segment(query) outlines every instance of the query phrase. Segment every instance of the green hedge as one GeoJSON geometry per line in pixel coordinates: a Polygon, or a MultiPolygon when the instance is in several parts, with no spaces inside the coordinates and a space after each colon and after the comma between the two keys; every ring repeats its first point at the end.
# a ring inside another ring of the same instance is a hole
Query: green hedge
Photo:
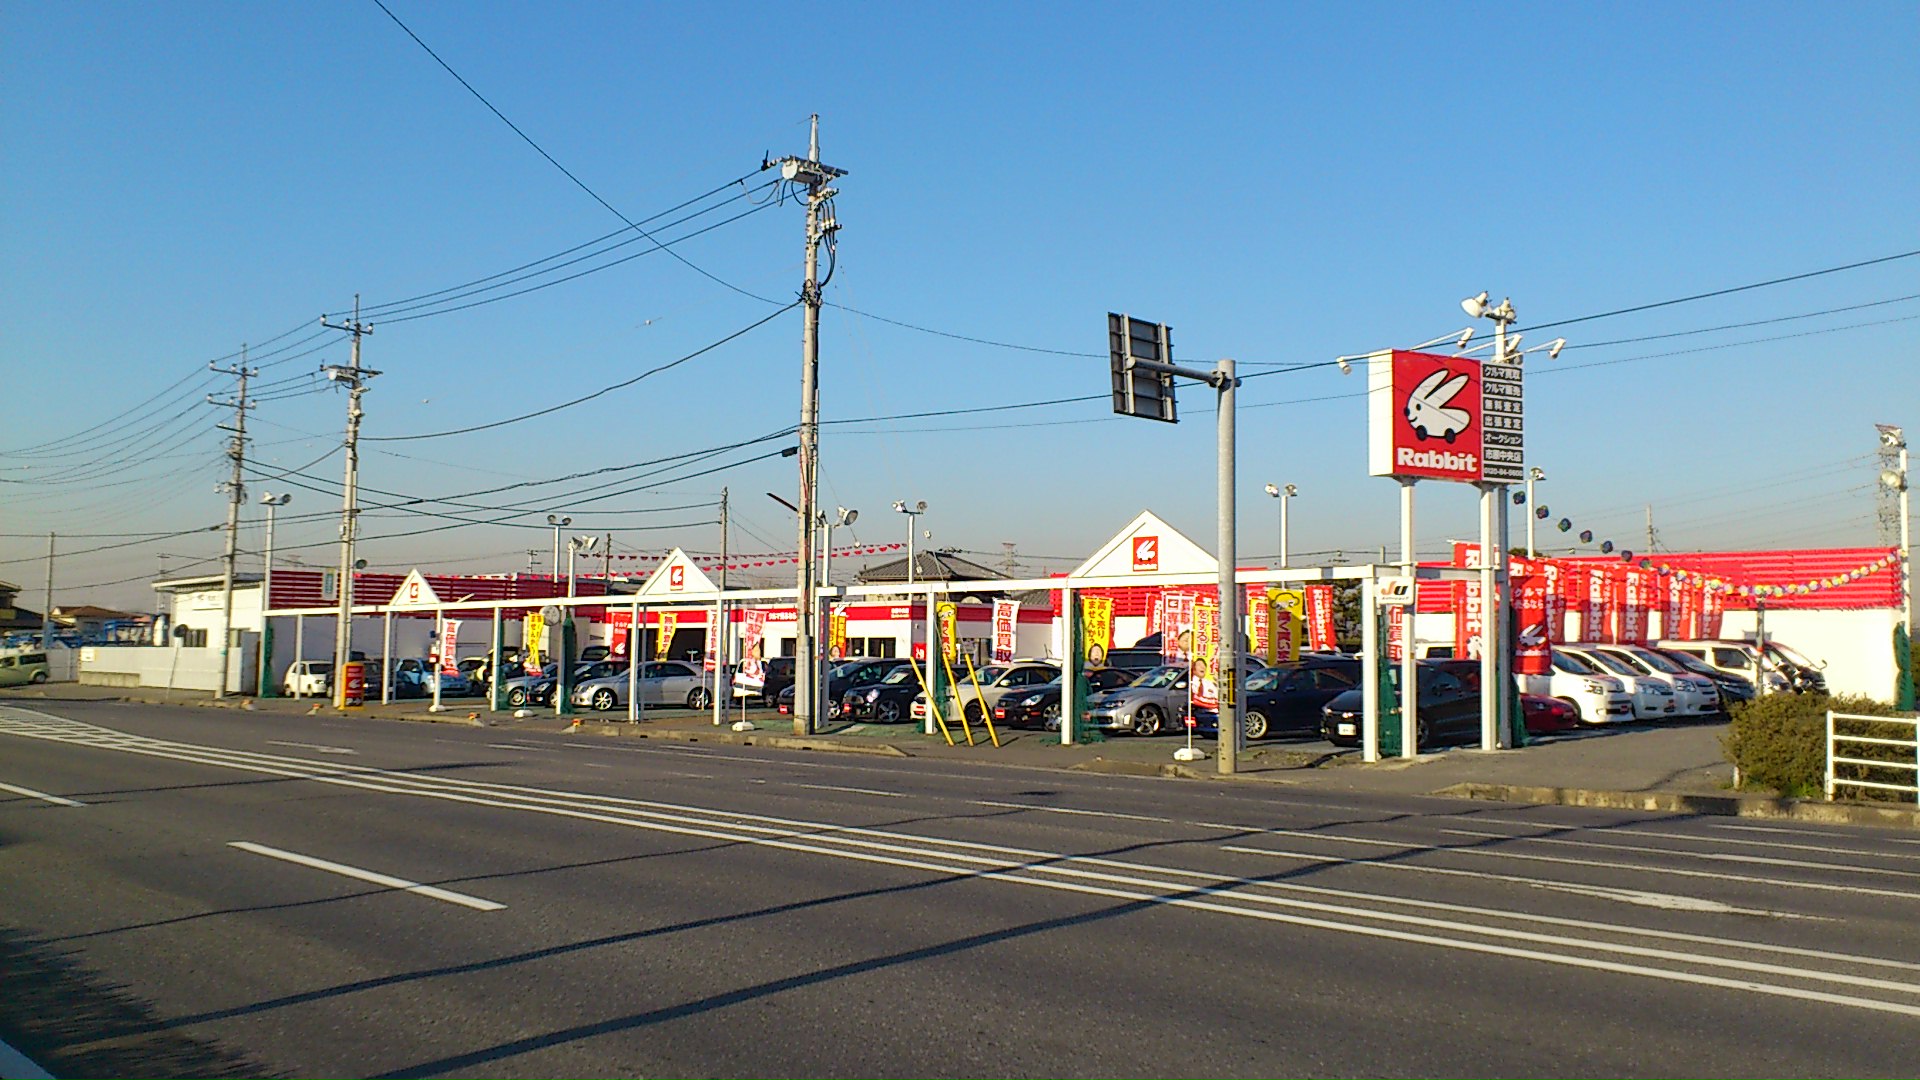
{"type": "MultiPolygon", "coordinates": [[[[1821,797],[1824,793],[1826,711],[1877,716],[1899,715],[1890,704],[1861,696],[1776,693],[1732,706],[1729,727],[1722,740],[1727,757],[1739,770],[1743,788],[1767,788],[1787,797],[1821,797]]],[[[1894,761],[1914,761],[1912,749],[1854,744],[1847,747],[1845,756],[1894,761]]],[[[1862,766],[1840,766],[1840,777],[1902,783],[1914,776],[1913,770],[1874,770],[1875,776],[1862,766]]],[[[1836,730],[1843,734],[1860,734],[1903,739],[1911,737],[1910,732],[1880,724],[1852,724],[1840,720],[1836,730]]],[[[1901,798],[1896,793],[1847,788],[1848,796],[1883,800],[1901,798]]]]}

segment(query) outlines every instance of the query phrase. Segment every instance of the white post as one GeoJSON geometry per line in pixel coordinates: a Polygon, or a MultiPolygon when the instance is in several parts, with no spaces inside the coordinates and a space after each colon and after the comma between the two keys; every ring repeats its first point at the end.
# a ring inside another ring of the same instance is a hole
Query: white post
{"type": "Polygon", "coordinates": [[[1914,633],[1913,616],[1913,581],[1910,563],[1911,552],[1910,537],[1909,492],[1911,485],[1908,470],[1908,451],[1902,434],[1902,443],[1899,454],[1899,471],[1901,482],[1899,493],[1900,537],[1900,583],[1903,617],[1903,621],[1910,639],[1914,633]]]}
{"type": "Polygon", "coordinates": [[[1280,553],[1279,564],[1282,569],[1289,568],[1289,503],[1292,496],[1292,485],[1286,485],[1279,500],[1280,506],[1280,553]]]}
{"type": "Polygon", "coordinates": [[[628,684],[628,722],[638,722],[638,682],[639,658],[642,635],[640,629],[640,608],[637,598],[632,603],[630,611],[629,638],[627,644],[629,659],[628,684]]]}
{"type": "Polygon", "coordinates": [[[1362,581],[1361,624],[1362,753],[1364,762],[1372,763],[1380,761],[1379,734],[1380,707],[1379,692],[1379,665],[1381,658],[1381,645],[1378,624],[1378,604],[1377,567],[1368,566],[1368,576],[1362,581]]]}
{"type": "MultiPolygon", "coordinates": [[[[295,645],[294,660],[295,664],[304,659],[304,614],[295,614],[295,645]]],[[[293,696],[298,699],[304,696],[300,683],[296,682],[293,696]]]]}
{"type": "Polygon", "coordinates": [[[1417,684],[1418,660],[1414,645],[1417,608],[1417,594],[1415,542],[1415,479],[1402,479],[1401,572],[1409,581],[1415,581],[1414,590],[1402,619],[1402,649],[1400,697],[1401,719],[1401,758],[1410,759],[1418,757],[1418,693],[1417,684]]]}
{"type": "Polygon", "coordinates": [[[1834,757],[1835,713],[1830,709],[1826,712],[1825,723],[1825,755],[1824,788],[1826,801],[1832,801],[1835,792],[1834,773],[1834,757]]]}
{"type": "Polygon", "coordinates": [[[426,659],[427,675],[431,679],[432,693],[431,711],[438,713],[442,708],[442,687],[440,658],[443,654],[445,629],[444,610],[436,609],[434,614],[435,626],[432,649],[426,659]]]}
{"type": "Polygon", "coordinates": [[[382,676],[382,704],[391,704],[395,672],[392,653],[393,649],[393,617],[390,609],[383,615],[382,676]]]}
{"type": "Polygon", "coordinates": [[[1535,529],[1538,516],[1535,504],[1535,494],[1534,487],[1536,480],[1541,478],[1539,469],[1535,468],[1529,471],[1525,483],[1527,513],[1526,526],[1526,544],[1527,556],[1530,560],[1536,558],[1535,529]]]}

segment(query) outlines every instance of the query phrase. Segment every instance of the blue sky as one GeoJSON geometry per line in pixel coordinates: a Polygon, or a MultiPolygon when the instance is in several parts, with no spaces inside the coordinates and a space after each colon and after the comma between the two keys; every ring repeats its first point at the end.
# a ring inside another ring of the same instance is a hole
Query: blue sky
{"type": "MultiPolygon", "coordinates": [[[[1144,507],[1203,541],[1213,536],[1213,421],[1201,387],[1185,389],[1177,427],[1114,418],[1103,401],[1001,412],[938,414],[1104,393],[1104,316],[1111,309],[1167,322],[1193,367],[1233,355],[1247,373],[1413,343],[1466,326],[1457,301],[1476,291],[1513,296],[1524,327],[1915,250],[1920,18],[1906,5],[391,5],[393,12],[538,144],[627,217],[648,216],[744,176],[750,186],[763,155],[805,152],[807,115],[822,115],[822,158],[849,171],[836,204],[842,229],[822,327],[823,501],[863,510],[857,541],[904,539],[890,502],[926,498],[933,545],[989,554],[1015,542],[1024,571],[1065,570],[1144,507]],[[893,326],[846,311],[1052,352],[993,347],[893,326]]],[[[373,3],[7,6],[0,300],[10,384],[0,477],[0,578],[37,583],[45,540],[26,535],[192,530],[222,520],[219,415],[192,404],[228,380],[210,380],[206,362],[295,330],[256,352],[301,341],[319,314],[430,293],[538,259],[620,228],[620,222],[489,113],[373,3]]],[[[1529,367],[1528,453],[1550,476],[1540,501],[1602,535],[1643,546],[1645,506],[1672,549],[1876,543],[1872,460],[1874,421],[1919,424],[1920,258],[1563,328],[1575,348],[1529,367]],[[1596,344],[1867,305],[1826,316],[1628,344],[1596,344]]],[[[481,424],[556,404],[675,360],[776,311],[657,253],[528,295],[412,322],[376,315],[364,362],[383,372],[366,398],[369,440],[481,424]]],[[[448,438],[367,443],[363,484],[412,497],[443,497],[753,440],[794,423],[798,415],[799,313],[586,405],[540,419],[448,438]]],[[[1364,383],[1328,367],[1250,379],[1241,393],[1242,558],[1253,562],[1276,548],[1273,506],[1262,485],[1293,482],[1292,549],[1350,557],[1397,541],[1397,488],[1366,476],[1364,383]]],[[[792,460],[773,458],[577,507],[559,496],[593,480],[466,499],[541,528],[470,527],[368,541],[375,567],[524,568],[559,510],[624,550],[714,549],[724,483],[733,493],[736,552],[791,547],[792,460]]],[[[271,355],[253,452],[265,470],[302,469],[339,442],[344,396],[310,382],[319,363],[345,363],[344,339],[271,355]]],[[[730,286],[784,303],[798,290],[802,209],[774,204],[674,249],[730,286]]],[[[113,583],[216,555],[214,532],[76,556],[59,564],[72,598],[146,605],[142,582],[113,583]]],[[[338,495],[296,486],[276,540],[295,557],[330,560],[338,495]]],[[[1432,551],[1476,532],[1470,489],[1422,485],[1419,541],[1432,551]]],[[[369,538],[446,522],[371,510],[369,538]]],[[[287,483],[337,487],[337,453],[287,483]]],[[[753,457],[778,439],[682,471],[753,457]]]]}

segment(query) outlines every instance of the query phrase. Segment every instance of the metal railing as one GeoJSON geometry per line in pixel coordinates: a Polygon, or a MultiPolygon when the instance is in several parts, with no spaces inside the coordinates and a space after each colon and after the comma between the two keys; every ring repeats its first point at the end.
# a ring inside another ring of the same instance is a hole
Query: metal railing
{"type": "Polygon", "coordinates": [[[1825,797],[1831,802],[1836,790],[1840,786],[1900,792],[1920,803],[1920,715],[1908,717],[1891,717],[1841,713],[1829,710],[1826,715],[1826,746],[1825,797]],[[1907,749],[1914,760],[1900,761],[1841,756],[1840,743],[1858,746],[1884,746],[1907,749]],[[1845,779],[1836,776],[1836,765],[1853,765],[1868,770],[1904,771],[1912,776],[1905,784],[1865,779],[1845,779]],[[1841,734],[1836,723],[1843,720],[1851,723],[1897,725],[1909,730],[1913,737],[1904,739],[1860,734],[1841,734]]]}

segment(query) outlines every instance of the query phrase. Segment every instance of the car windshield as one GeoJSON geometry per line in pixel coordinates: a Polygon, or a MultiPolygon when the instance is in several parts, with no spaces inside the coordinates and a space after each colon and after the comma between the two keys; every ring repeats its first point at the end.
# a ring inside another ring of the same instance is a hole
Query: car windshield
{"type": "Polygon", "coordinates": [[[1670,660],[1686,671],[1694,674],[1713,675],[1718,674],[1717,670],[1698,658],[1683,652],[1661,653],[1664,658],[1670,660]]]}
{"type": "Polygon", "coordinates": [[[1819,666],[1794,650],[1778,642],[1769,641],[1767,645],[1768,659],[1777,664],[1785,664],[1802,667],[1813,671],[1819,666]]]}
{"type": "Polygon", "coordinates": [[[1551,663],[1557,669],[1567,673],[1585,675],[1594,675],[1599,673],[1594,667],[1578,657],[1559,651],[1554,651],[1551,656],[1551,663]]]}
{"type": "Polygon", "coordinates": [[[312,674],[330,674],[333,670],[334,665],[330,662],[308,663],[307,671],[312,674]]]}
{"type": "Polygon", "coordinates": [[[997,683],[1010,669],[997,666],[988,666],[977,669],[975,676],[979,684],[983,686],[997,683]]]}
{"type": "Polygon", "coordinates": [[[864,685],[880,681],[891,670],[884,664],[868,664],[854,669],[850,673],[849,682],[853,685],[864,685]]]}
{"type": "Polygon", "coordinates": [[[1595,652],[1584,655],[1596,664],[1614,673],[1631,677],[1637,676],[1641,673],[1625,660],[1609,654],[1600,652],[1595,652]]]}
{"type": "Polygon", "coordinates": [[[1629,655],[1655,670],[1668,674],[1683,674],[1686,670],[1667,657],[1649,650],[1636,649],[1631,651],[1629,655]]]}
{"type": "Polygon", "coordinates": [[[1625,663],[1637,674],[1653,673],[1654,667],[1634,652],[1623,650],[1601,650],[1600,656],[1625,663]]]}
{"type": "Polygon", "coordinates": [[[1261,691],[1275,688],[1282,680],[1286,672],[1281,669],[1263,669],[1255,673],[1248,678],[1244,685],[1247,691],[1261,691]]]}
{"type": "Polygon", "coordinates": [[[1151,669],[1135,679],[1130,685],[1137,687],[1160,688],[1173,686],[1188,673],[1182,666],[1163,666],[1151,669]]]}
{"type": "Polygon", "coordinates": [[[916,681],[916,671],[911,665],[903,665],[892,669],[880,682],[885,685],[897,685],[909,682],[916,681]]]}

